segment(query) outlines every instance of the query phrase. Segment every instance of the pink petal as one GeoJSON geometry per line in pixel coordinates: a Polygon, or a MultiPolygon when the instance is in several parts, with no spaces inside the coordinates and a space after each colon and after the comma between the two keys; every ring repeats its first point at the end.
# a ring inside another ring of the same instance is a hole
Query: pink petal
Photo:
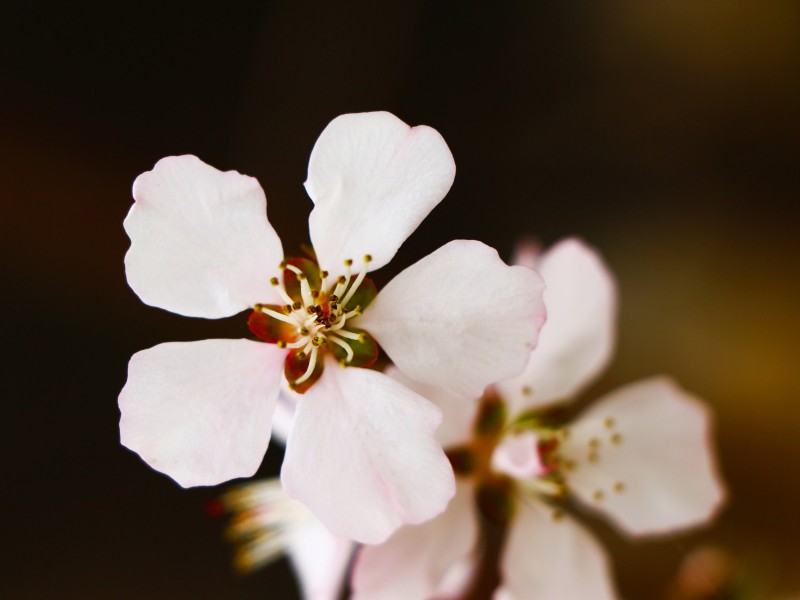
{"type": "Polygon", "coordinates": [[[491,457],[491,465],[495,471],[507,474],[514,479],[525,479],[538,477],[544,475],[547,470],[541,459],[539,452],[539,438],[531,431],[526,431],[519,433],[509,433],[504,436],[501,443],[494,450],[491,457]]]}
{"type": "Polygon", "coordinates": [[[493,249],[477,241],[456,240],[447,244],[402,272],[385,287],[359,319],[358,324],[375,337],[400,370],[410,377],[424,383],[437,386],[465,399],[479,397],[488,384],[516,375],[523,369],[536,342],[545,314],[542,298],[543,284],[539,276],[528,268],[506,266],[493,249]]]}
{"type": "Polygon", "coordinates": [[[425,399],[379,372],[353,367],[343,368],[329,358],[323,376],[299,400],[293,427],[289,438],[281,476],[284,487],[289,495],[303,502],[334,534],[365,543],[380,543],[402,524],[423,522],[442,512],[455,491],[452,469],[440,446],[436,443],[433,434],[441,419],[441,413],[425,399]]]}
{"type": "Polygon", "coordinates": [[[423,397],[432,402],[441,410],[443,416],[441,424],[437,430],[435,436],[439,444],[445,449],[466,444],[471,440],[474,421],[478,407],[478,398],[465,399],[454,395],[434,386],[420,383],[408,377],[393,365],[385,368],[384,373],[423,397]]]}
{"type": "Polygon", "coordinates": [[[355,545],[352,541],[333,535],[315,518],[292,534],[287,552],[303,593],[304,600],[338,600],[355,545]]]}
{"type": "MultiPolygon", "coordinates": [[[[478,539],[478,526],[472,486],[464,482],[459,482],[455,496],[444,513],[421,525],[401,528],[389,540],[378,546],[365,546],[360,550],[355,563],[351,584],[353,588],[353,600],[399,600],[431,598],[437,596],[451,568],[471,556],[475,549],[478,539]]],[[[469,578],[462,578],[462,583],[469,583],[469,578]]]]}
{"type": "MultiPolygon", "coordinates": [[[[559,242],[541,257],[538,270],[545,283],[544,301],[547,309],[547,321],[541,331],[538,343],[525,370],[516,377],[498,384],[502,394],[512,407],[512,413],[518,413],[531,408],[538,408],[571,398],[584,388],[606,365],[613,352],[616,308],[616,289],[613,277],[596,252],[579,240],[572,238],[559,242]]],[[[523,262],[530,263],[532,252],[528,247],[520,251],[523,262]]]]}
{"type": "Polygon", "coordinates": [[[370,271],[387,264],[405,240],[449,191],[455,175],[455,165],[449,149],[440,134],[432,128],[424,126],[410,127],[387,111],[340,115],[328,125],[318,139],[311,154],[305,188],[316,205],[309,218],[310,237],[322,267],[334,274],[341,273],[344,259],[352,259],[359,266],[364,255],[371,255],[370,271]]]}
{"type": "Polygon", "coordinates": [[[554,511],[536,500],[524,500],[518,504],[501,559],[502,585],[494,596],[495,600],[561,599],[581,599],[602,600],[616,597],[606,553],[590,533],[566,514],[554,519],[554,511]]]}
{"type": "Polygon", "coordinates": [[[136,452],[153,468],[168,475],[184,487],[216,484],[238,477],[252,476],[258,468],[270,440],[270,423],[278,391],[285,353],[274,346],[247,340],[207,340],[187,343],[166,343],[136,353],[130,360],[127,381],[119,397],[121,443],[136,452]]]}
{"type": "Polygon", "coordinates": [[[187,316],[217,318],[233,315],[259,302],[270,303],[276,296],[268,281],[284,257],[280,240],[267,220],[265,194],[255,179],[234,171],[222,172],[204,163],[197,156],[168,156],[157,162],[153,170],[141,174],[133,184],[134,204],[123,224],[132,242],[125,259],[128,283],[144,303],[187,316]]]}
{"type": "Polygon", "coordinates": [[[716,513],[725,497],[724,489],[717,472],[711,446],[711,414],[701,402],[681,389],[669,379],[658,377],[630,384],[611,393],[600,400],[575,423],[560,452],[577,463],[577,468],[569,473],[568,484],[582,502],[607,515],[625,532],[634,536],[669,532],[706,523],[716,513]],[[590,443],[596,446],[595,462],[586,461],[590,443]]]}

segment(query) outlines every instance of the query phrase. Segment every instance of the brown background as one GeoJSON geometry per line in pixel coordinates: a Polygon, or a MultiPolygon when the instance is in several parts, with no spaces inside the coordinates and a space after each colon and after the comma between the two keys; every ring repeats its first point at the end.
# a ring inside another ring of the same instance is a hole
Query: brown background
{"type": "MultiPolygon", "coordinates": [[[[116,400],[132,352],[164,341],[244,336],[244,316],[217,322],[187,319],[144,306],[125,284],[122,260],[129,243],[120,225],[129,207],[131,180],[165,154],[194,153],[218,167],[258,176],[270,199],[269,216],[290,252],[306,240],[305,218],[311,206],[302,189],[310,148],[326,123],[340,113],[382,109],[440,130],[453,151],[459,171],[452,191],[378,277],[380,282],[451,238],[480,238],[508,256],[517,236],[535,233],[546,243],[577,233],[599,248],[618,277],[622,300],[618,358],[593,392],[656,373],[671,373],[714,407],[724,473],[732,498],[716,527],[701,534],[634,546],[596,523],[613,554],[620,588],[628,598],[658,598],[683,555],[703,540],[723,544],[770,590],[800,590],[798,439],[800,433],[797,209],[800,155],[800,10],[797,3],[514,3],[309,3],[145,5],[4,4],[0,10],[0,179],[3,201],[0,271],[3,283],[3,562],[0,595],[7,598],[281,598],[296,593],[284,562],[245,580],[231,575],[220,523],[206,518],[202,508],[216,490],[182,490],[118,445],[116,400]]],[[[263,474],[277,474],[281,453],[274,448],[263,465],[263,474]]]]}

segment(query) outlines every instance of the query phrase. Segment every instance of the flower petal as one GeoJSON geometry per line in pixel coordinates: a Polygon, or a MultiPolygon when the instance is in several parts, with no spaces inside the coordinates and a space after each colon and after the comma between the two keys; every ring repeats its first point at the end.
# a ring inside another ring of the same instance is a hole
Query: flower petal
{"type": "Polygon", "coordinates": [[[309,218],[310,236],[321,267],[334,275],[341,273],[344,259],[353,259],[358,266],[367,253],[373,258],[367,269],[374,270],[388,263],[405,240],[449,191],[455,175],[455,165],[449,149],[440,134],[432,128],[424,126],[410,127],[393,115],[385,112],[340,115],[328,125],[318,139],[311,154],[305,187],[315,206],[309,218]]]}
{"type": "MultiPolygon", "coordinates": [[[[596,252],[581,241],[572,238],[559,242],[542,256],[538,269],[545,283],[544,301],[547,309],[547,321],[541,331],[538,343],[525,370],[516,377],[498,384],[502,394],[512,407],[512,415],[528,409],[543,407],[573,397],[605,367],[613,352],[616,308],[616,291],[613,277],[596,252]]],[[[523,247],[517,257],[529,265],[531,258],[531,250],[523,247]]]]}
{"type": "Polygon", "coordinates": [[[163,344],[135,353],[129,362],[128,379],[119,397],[121,443],[136,452],[153,468],[168,475],[184,487],[216,484],[238,477],[252,476],[258,468],[269,443],[272,414],[277,397],[285,352],[271,345],[245,340],[206,340],[196,342],[163,344]]]}
{"type": "Polygon", "coordinates": [[[466,444],[472,439],[472,430],[478,407],[478,398],[473,398],[468,400],[449,393],[437,387],[421,383],[408,377],[392,364],[385,369],[384,373],[435,404],[442,412],[442,423],[436,431],[435,436],[440,445],[445,449],[466,444]]]}
{"type": "Polygon", "coordinates": [[[556,518],[552,510],[536,500],[524,500],[518,504],[501,559],[501,573],[502,585],[495,594],[495,600],[558,599],[584,599],[601,600],[616,597],[608,560],[604,550],[587,530],[569,516],[561,514],[556,518]]]}
{"type": "Polygon", "coordinates": [[[335,536],[317,520],[313,519],[292,534],[287,553],[300,585],[305,600],[338,600],[355,545],[351,540],[335,536]]]}
{"type": "Polygon", "coordinates": [[[574,461],[577,467],[568,474],[568,485],[582,502],[610,517],[617,526],[630,535],[659,534],[702,524],[710,519],[721,505],[725,495],[723,486],[717,473],[711,447],[711,416],[707,408],[668,379],[659,377],[640,381],[623,387],[602,398],[573,425],[560,451],[563,456],[574,461]],[[586,460],[590,446],[594,448],[595,455],[592,463],[586,460]]]}
{"type": "Polygon", "coordinates": [[[541,278],[531,269],[504,264],[495,250],[478,241],[455,240],[447,244],[403,271],[384,288],[359,320],[358,325],[374,336],[399,368],[412,379],[440,387],[465,399],[478,398],[488,384],[516,375],[523,369],[536,342],[545,314],[542,298],[543,284],[541,278]]]}
{"type": "Polygon", "coordinates": [[[322,378],[299,399],[294,423],[288,442],[281,475],[287,493],[307,505],[332,533],[366,543],[380,543],[402,524],[423,522],[442,512],[455,491],[452,468],[432,434],[442,418],[437,408],[417,394],[379,372],[353,367],[342,368],[330,357],[322,378]]]}
{"type": "Polygon", "coordinates": [[[296,410],[297,398],[299,395],[291,391],[288,386],[282,386],[275,407],[272,419],[272,438],[285,446],[292,427],[296,410]]]}
{"type": "Polygon", "coordinates": [[[269,284],[270,276],[283,258],[282,246],[266,215],[266,198],[256,179],[232,171],[222,172],[204,163],[197,156],[168,156],[157,162],[153,170],[141,174],[133,184],[134,203],[123,225],[132,243],[125,259],[128,283],[144,303],[187,316],[217,318],[233,315],[257,303],[281,302],[269,284]]]}
{"type": "Polygon", "coordinates": [[[451,568],[470,556],[474,552],[478,539],[478,526],[472,484],[459,482],[455,496],[445,511],[437,517],[421,525],[403,527],[382,545],[362,547],[356,559],[351,583],[353,588],[353,600],[366,598],[370,600],[400,600],[430,598],[435,597],[451,568]]]}

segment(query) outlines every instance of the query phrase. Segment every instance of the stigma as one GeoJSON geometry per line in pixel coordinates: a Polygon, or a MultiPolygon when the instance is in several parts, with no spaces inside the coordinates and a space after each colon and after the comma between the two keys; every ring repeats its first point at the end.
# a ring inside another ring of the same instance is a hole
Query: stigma
{"type": "Polygon", "coordinates": [[[252,332],[263,340],[288,350],[284,371],[291,388],[300,393],[305,392],[322,374],[325,354],[330,353],[343,366],[370,367],[377,358],[377,343],[369,334],[355,326],[356,319],[377,294],[374,283],[366,277],[367,266],[372,260],[370,255],[364,255],[357,273],[353,272],[353,260],[344,260],[343,273],[334,279],[314,261],[306,258],[288,258],[278,267],[283,271],[282,279],[273,276],[270,281],[284,303],[283,305],[256,304],[247,323],[252,332]]]}

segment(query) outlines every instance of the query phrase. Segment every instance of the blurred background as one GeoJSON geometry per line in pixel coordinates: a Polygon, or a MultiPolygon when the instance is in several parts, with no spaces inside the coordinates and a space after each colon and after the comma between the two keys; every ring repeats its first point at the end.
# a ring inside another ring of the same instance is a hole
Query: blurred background
{"type": "MultiPolygon", "coordinates": [[[[244,579],[232,572],[220,522],[203,510],[219,489],[183,490],[119,445],[117,398],[131,353],[163,341],[246,336],[245,315],[213,322],[180,317],[142,304],[124,281],[123,258],[129,244],[122,228],[133,179],[167,154],[194,153],[218,168],[256,175],[269,197],[269,217],[291,254],[307,239],[306,218],[311,205],[302,188],[310,150],[325,124],[341,113],[383,109],[442,132],[459,170],[451,192],[376,279],[380,283],[451,238],[478,238],[508,257],[518,236],[535,235],[545,244],[577,234],[599,249],[618,278],[621,300],[618,357],[587,397],[658,372],[670,374],[714,407],[719,453],[731,500],[715,526],[698,534],[632,544],[600,522],[591,522],[614,556],[618,584],[625,598],[662,598],[683,557],[700,544],[720,544],[768,597],[800,593],[800,371],[796,350],[800,340],[797,207],[800,197],[800,5],[790,2],[564,3],[406,3],[88,4],[4,3],[0,9],[0,179],[4,196],[0,253],[4,324],[2,527],[5,552],[0,595],[5,598],[295,598],[295,585],[285,561],[244,579]]],[[[273,446],[260,472],[277,475],[282,453],[273,446]]]]}

